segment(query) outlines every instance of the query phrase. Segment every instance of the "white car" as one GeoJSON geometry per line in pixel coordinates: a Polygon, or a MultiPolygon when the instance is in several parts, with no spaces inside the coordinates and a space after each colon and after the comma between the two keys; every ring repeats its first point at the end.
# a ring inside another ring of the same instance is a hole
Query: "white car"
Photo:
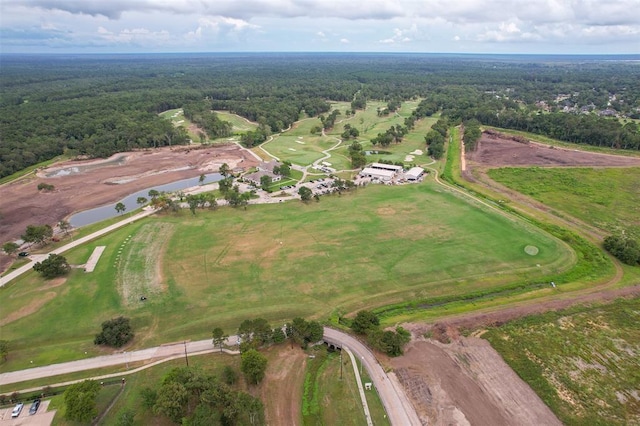
{"type": "Polygon", "coordinates": [[[12,412],[12,418],[17,418],[20,414],[24,405],[23,403],[18,403],[14,408],[12,412]]]}

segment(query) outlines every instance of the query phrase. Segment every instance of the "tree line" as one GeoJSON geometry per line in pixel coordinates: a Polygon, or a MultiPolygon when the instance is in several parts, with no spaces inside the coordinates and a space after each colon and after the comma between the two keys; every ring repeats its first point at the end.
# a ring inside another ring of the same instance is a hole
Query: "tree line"
{"type": "MultiPolygon", "coordinates": [[[[162,111],[182,107],[212,135],[227,135],[229,126],[206,111],[213,109],[228,110],[260,124],[260,128],[243,139],[245,146],[253,146],[265,140],[271,132],[279,132],[303,116],[317,116],[330,111],[329,100],[351,102],[351,112],[365,108],[368,99],[384,100],[390,113],[403,100],[425,98],[424,109],[439,110],[453,122],[475,118],[482,124],[528,131],[571,142],[625,149],[640,149],[637,124],[590,114],[550,112],[542,114],[537,102],[555,103],[559,94],[566,94],[566,102],[596,108],[609,108],[626,117],[640,116],[640,76],[636,67],[622,61],[520,60],[493,58],[456,58],[443,56],[362,54],[346,56],[325,54],[251,55],[230,55],[196,57],[151,56],[144,58],[124,56],[69,58],[62,55],[3,58],[3,71],[0,75],[0,135],[0,178],[62,154],[73,156],[104,157],[115,152],[189,143],[186,133],[157,115],[162,111]]],[[[396,140],[401,131],[396,127],[378,140],[383,144],[396,140]]]]}

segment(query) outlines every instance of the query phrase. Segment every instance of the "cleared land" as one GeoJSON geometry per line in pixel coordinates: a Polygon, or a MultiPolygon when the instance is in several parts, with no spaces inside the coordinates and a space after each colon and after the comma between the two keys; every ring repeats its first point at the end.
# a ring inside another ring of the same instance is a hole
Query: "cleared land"
{"type": "Polygon", "coordinates": [[[619,300],[607,306],[579,307],[567,311],[551,312],[538,316],[524,318],[491,330],[484,335],[518,374],[526,380],[566,424],[597,424],[618,425],[640,424],[640,395],[638,387],[640,380],[640,369],[638,363],[640,356],[640,332],[637,326],[640,316],[640,298],[629,300],[619,300]]]}
{"type": "Polygon", "coordinates": [[[476,163],[483,166],[495,167],[500,166],[575,166],[616,167],[625,167],[640,166],[640,158],[590,152],[574,149],[562,148],[551,145],[546,145],[534,142],[526,143],[514,140],[512,136],[501,134],[489,134],[485,132],[477,144],[477,150],[465,154],[468,164],[476,163]]]}
{"type": "Polygon", "coordinates": [[[561,425],[555,416],[533,391],[509,367],[488,343],[476,338],[462,338],[451,344],[444,344],[431,340],[422,339],[414,342],[408,347],[404,356],[390,360],[396,374],[407,391],[424,424],[444,425],[457,424],[516,425],[561,425]]]}
{"type": "MultiPolygon", "coordinates": [[[[226,162],[232,168],[238,166],[248,168],[258,165],[256,159],[246,151],[234,144],[209,146],[204,149],[195,149],[187,147],[166,148],[117,154],[106,160],[88,161],[67,161],[42,169],[38,173],[7,184],[0,185],[0,199],[2,199],[2,220],[0,224],[0,234],[5,242],[19,237],[30,224],[55,224],[73,213],[117,201],[127,195],[143,189],[187,178],[198,176],[204,172],[217,171],[219,165],[226,162]],[[41,183],[53,184],[55,188],[51,193],[38,191],[37,186],[41,183]],[[72,169],[74,173],[66,173],[72,169]]],[[[11,258],[0,252],[0,270],[11,262],[11,258]]]]}

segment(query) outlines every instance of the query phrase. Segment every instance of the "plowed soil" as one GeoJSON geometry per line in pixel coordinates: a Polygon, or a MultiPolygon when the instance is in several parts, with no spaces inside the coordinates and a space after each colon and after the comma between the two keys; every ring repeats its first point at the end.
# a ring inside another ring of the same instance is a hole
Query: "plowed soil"
{"type": "Polygon", "coordinates": [[[444,344],[431,340],[414,341],[407,349],[403,357],[394,358],[391,362],[399,379],[405,388],[423,424],[434,425],[561,425],[559,420],[526,383],[522,381],[487,342],[478,338],[461,338],[450,344],[444,344]]]}
{"type": "Polygon", "coordinates": [[[483,133],[481,138],[477,143],[475,151],[465,153],[467,165],[473,167],[474,163],[478,165],[491,167],[514,166],[537,166],[616,167],[640,166],[640,158],[594,153],[556,147],[526,140],[520,137],[506,135],[492,131],[483,133]]]}
{"type": "MultiPolygon", "coordinates": [[[[53,226],[73,213],[111,203],[139,190],[217,171],[221,163],[227,163],[231,169],[238,167],[246,169],[257,165],[257,160],[250,154],[233,143],[226,145],[206,146],[199,149],[191,147],[177,147],[122,153],[117,154],[107,160],[71,161],[56,164],[19,180],[0,186],[0,199],[2,203],[0,207],[0,244],[18,238],[30,224],[48,224],[53,226]],[[38,191],[37,186],[42,182],[55,186],[52,192],[38,191]],[[64,172],[73,166],[79,171],[68,175],[64,172]]],[[[8,256],[0,253],[0,272],[11,260],[8,256]]]]}

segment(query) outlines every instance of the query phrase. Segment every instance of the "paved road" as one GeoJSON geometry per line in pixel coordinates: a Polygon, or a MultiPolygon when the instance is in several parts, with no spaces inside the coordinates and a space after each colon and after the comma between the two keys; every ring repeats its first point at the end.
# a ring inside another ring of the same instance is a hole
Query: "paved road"
{"type": "MultiPolygon", "coordinates": [[[[0,374],[0,385],[5,385],[76,372],[132,363],[155,360],[159,362],[163,360],[174,359],[187,353],[193,355],[215,351],[211,339],[192,342],[176,342],[156,347],[129,352],[125,352],[73,361],[0,374]]],[[[326,341],[349,349],[361,361],[368,372],[375,386],[392,425],[417,425],[421,424],[414,409],[393,373],[387,375],[380,365],[371,351],[363,344],[348,334],[330,328],[324,327],[324,337],[326,341]]],[[[237,336],[230,336],[227,341],[227,345],[232,347],[237,345],[237,336]]],[[[108,376],[117,376],[127,374],[122,372],[108,376]]],[[[148,365],[129,372],[137,371],[150,366],[148,365]]]]}
{"type": "Polygon", "coordinates": [[[46,254],[34,254],[29,257],[31,262],[15,270],[3,277],[0,277],[0,287],[2,287],[14,279],[32,269],[34,263],[39,262],[45,259],[51,254],[60,254],[112,231],[140,219],[152,214],[156,211],[149,207],[139,213],[120,221],[112,225],[106,227],[91,234],[73,241],[46,254]]]}
{"type": "Polygon", "coordinates": [[[422,425],[414,409],[397,379],[393,373],[387,375],[370,350],[363,344],[353,337],[345,333],[326,327],[324,329],[324,337],[325,341],[349,348],[361,361],[367,370],[375,386],[392,425],[399,425],[403,426],[412,425],[422,425]]]}
{"type": "MultiPolygon", "coordinates": [[[[188,355],[215,351],[211,339],[192,342],[177,342],[156,347],[134,351],[125,352],[73,361],[0,374],[0,385],[4,385],[65,374],[119,365],[126,365],[144,361],[165,359],[185,354],[185,348],[188,355]]],[[[231,347],[237,345],[236,336],[230,336],[226,344],[231,347]]]]}

